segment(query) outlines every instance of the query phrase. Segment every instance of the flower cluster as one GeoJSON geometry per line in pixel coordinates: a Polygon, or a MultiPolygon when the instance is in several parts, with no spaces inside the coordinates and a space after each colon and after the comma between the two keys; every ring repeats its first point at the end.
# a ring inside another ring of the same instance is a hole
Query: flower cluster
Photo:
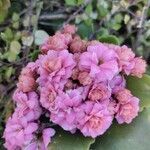
{"type": "Polygon", "coordinates": [[[119,124],[126,123],[130,123],[138,115],[139,107],[139,99],[133,95],[126,87],[126,81],[124,77],[130,75],[141,78],[146,68],[146,62],[140,57],[136,57],[132,50],[126,46],[121,46],[103,43],[96,41],[90,41],[82,40],[76,33],[76,27],[72,25],[66,25],[62,31],[58,31],[54,36],[50,36],[41,47],[41,53],[36,61],[30,63],[22,70],[16,90],[13,97],[16,107],[13,115],[8,120],[4,133],[5,143],[5,147],[9,150],[23,149],[30,150],[34,150],[39,147],[42,150],[46,150],[51,138],[55,133],[54,129],[50,128],[44,126],[45,120],[43,123],[40,117],[44,115],[47,116],[49,120],[47,123],[51,122],[62,127],[63,129],[74,133],[78,130],[80,130],[84,136],[89,136],[93,138],[103,134],[111,125],[113,120],[116,119],[119,124]]]}

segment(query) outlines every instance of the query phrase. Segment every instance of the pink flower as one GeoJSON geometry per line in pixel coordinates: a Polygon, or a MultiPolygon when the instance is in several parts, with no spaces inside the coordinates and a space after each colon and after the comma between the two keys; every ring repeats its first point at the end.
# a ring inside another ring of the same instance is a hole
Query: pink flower
{"type": "Polygon", "coordinates": [[[7,122],[3,137],[5,138],[5,145],[4,143],[5,148],[9,149],[7,150],[12,150],[21,149],[26,145],[30,143],[33,138],[33,133],[38,129],[38,125],[36,123],[30,122],[32,123],[26,123],[28,122],[24,119],[23,118],[19,119],[17,118],[17,114],[14,114],[7,122]]]}
{"type": "Polygon", "coordinates": [[[129,102],[132,97],[131,91],[130,91],[127,89],[121,89],[123,90],[119,90],[115,95],[116,98],[120,104],[124,104],[129,102]]]}
{"type": "Polygon", "coordinates": [[[73,80],[77,80],[78,79],[79,71],[78,67],[76,67],[72,70],[72,74],[71,77],[73,80]]]}
{"type": "Polygon", "coordinates": [[[132,97],[128,103],[124,104],[119,104],[119,109],[115,117],[117,120],[119,124],[125,123],[129,123],[127,124],[131,123],[132,120],[138,115],[139,107],[139,99],[135,97],[132,97]]]}
{"type": "Polygon", "coordinates": [[[47,41],[41,46],[41,50],[43,53],[47,53],[49,50],[53,50],[58,51],[64,50],[68,48],[68,44],[71,42],[72,38],[72,37],[71,35],[67,33],[63,34],[59,32],[57,32],[54,36],[50,36],[48,40],[47,38],[47,41]]]}
{"type": "Polygon", "coordinates": [[[75,63],[74,58],[73,60],[73,55],[68,52],[67,50],[64,50],[59,52],[53,51],[49,51],[47,55],[41,55],[38,61],[37,62],[39,66],[38,72],[40,75],[40,76],[37,81],[39,82],[40,86],[44,86],[47,82],[49,82],[56,88],[60,88],[62,89],[67,81],[68,78],[71,77],[72,71],[76,64],[75,63]]]}
{"type": "Polygon", "coordinates": [[[37,67],[36,64],[37,63],[31,62],[26,66],[26,67],[22,69],[21,74],[19,77],[19,81],[17,85],[19,89],[23,91],[24,92],[28,92],[33,91],[36,87],[35,75],[36,75],[35,71],[37,67]]]}
{"type": "Polygon", "coordinates": [[[83,52],[86,51],[87,45],[87,41],[83,40],[78,36],[74,37],[74,38],[70,44],[70,51],[73,53],[83,52]]]}
{"type": "Polygon", "coordinates": [[[82,132],[84,136],[92,136],[90,137],[94,138],[100,135],[104,134],[104,133],[110,126],[112,122],[113,118],[113,117],[109,112],[107,108],[107,105],[102,105],[101,103],[97,103],[88,101],[82,105],[81,106],[77,108],[77,112],[78,128],[82,132]]]}
{"type": "Polygon", "coordinates": [[[46,86],[40,88],[40,102],[43,107],[51,111],[52,110],[53,110],[55,105],[53,104],[55,104],[55,100],[57,95],[57,92],[55,88],[50,84],[46,84],[46,86]]]}
{"type": "Polygon", "coordinates": [[[94,46],[88,46],[87,48],[87,52],[82,53],[80,59],[79,65],[79,69],[85,71],[89,72],[89,75],[97,82],[103,81],[110,80],[119,72],[118,67],[117,59],[117,55],[113,50],[109,49],[108,48],[108,47],[103,44],[100,43],[94,46]]]}
{"type": "Polygon", "coordinates": [[[93,85],[91,90],[89,92],[88,98],[93,101],[102,100],[109,99],[111,95],[111,90],[108,85],[107,85],[103,83],[98,83],[100,84],[95,84],[93,85]]]}
{"type": "Polygon", "coordinates": [[[76,29],[75,25],[72,25],[68,24],[66,25],[65,25],[63,29],[63,33],[75,34],[76,30],[77,32],[77,27],[76,29]]]}
{"type": "Polygon", "coordinates": [[[71,132],[75,131],[76,127],[76,114],[74,109],[79,106],[82,100],[82,98],[81,93],[77,90],[69,90],[71,91],[67,91],[66,95],[65,93],[59,93],[59,97],[58,95],[55,101],[56,107],[57,110],[53,112],[51,112],[51,116],[50,117],[51,121],[61,126],[64,130],[71,131],[71,132]]]}
{"type": "Polygon", "coordinates": [[[133,59],[134,65],[133,69],[131,71],[131,75],[136,76],[140,78],[142,77],[142,76],[146,71],[146,65],[147,67],[145,60],[141,59],[143,58],[138,57],[133,59]]]}
{"type": "Polygon", "coordinates": [[[51,141],[51,137],[54,136],[55,132],[55,130],[51,128],[47,128],[43,130],[42,133],[42,138],[41,136],[39,140],[34,140],[34,142],[33,142],[28,145],[27,146],[26,148],[25,146],[25,150],[38,150],[36,149],[44,150],[48,150],[48,145],[51,141]]]}
{"type": "Polygon", "coordinates": [[[29,92],[34,90],[36,86],[36,82],[34,78],[30,76],[21,75],[19,78],[19,83],[18,81],[17,87],[24,92],[29,92]]]}
{"type": "Polygon", "coordinates": [[[114,50],[117,54],[118,55],[118,59],[120,71],[122,70],[128,75],[130,74],[131,70],[133,67],[132,59],[136,56],[135,55],[131,49],[126,46],[125,45],[121,46],[110,44],[106,44],[109,48],[114,50]]]}
{"type": "Polygon", "coordinates": [[[18,116],[19,118],[23,117],[27,119],[27,121],[31,121],[35,120],[39,118],[41,114],[41,110],[42,111],[39,105],[38,95],[34,92],[24,93],[21,91],[20,91],[17,89],[14,94],[13,97],[13,98],[16,103],[17,107],[15,111],[17,114],[18,112],[18,116]]]}
{"type": "Polygon", "coordinates": [[[126,84],[126,82],[123,76],[119,75],[115,76],[109,83],[110,87],[111,87],[112,91],[113,94],[118,92],[120,90],[124,88],[125,88],[126,84]]]}
{"type": "Polygon", "coordinates": [[[79,72],[78,79],[81,84],[85,86],[86,85],[90,85],[92,82],[92,78],[90,77],[88,72],[84,71],[83,72],[79,72]]]}

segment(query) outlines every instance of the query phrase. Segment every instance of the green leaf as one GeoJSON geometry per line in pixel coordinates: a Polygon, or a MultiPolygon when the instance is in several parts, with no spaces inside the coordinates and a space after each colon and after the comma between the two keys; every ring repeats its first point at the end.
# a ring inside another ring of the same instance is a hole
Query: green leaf
{"type": "Polygon", "coordinates": [[[149,150],[150,148],[150,141],[149,143],[150,135],[150,109],[148,108],[147,108],[139,114],[139,115],[131,124],[127,124],[121,125],[114,123],[110,129],[102,136],[96,139],[96,142],[92,145],[91,149],[94,150],[149,150]]]}
{"type": "Polygon", "coordinates": [[[18,21],[20,17],[19,18],[19,14],[15,13],[13,13],[12,18],[13,23],[14,22],[18,21]]]}
{"type": "Polygon", "coordinates": [[[10,28],[6,28],[5,32],[4,33],[7,39],[7,41],[11,41],[13,38],[13,33],[11,29],[10,28]]]}
{"type": "Polygon", "coordinates": [[[5,53],[4,57],[10,62],[14,62],[17,58],[17,54],[13,53],[15,52],[9,51],[5,53]]]}
{"type": "Polygon", "coordinates": [[[111,43],[114,44],[119,45],[119,43],[120,43],[118,38],[116,36],[112,35],[103,35],[99,37],[98,36],[98,40],[101,42],[107,43],[111,43]]]}
{"type": "Polygon", "coordinates": [[[48,33],[42,30],[37,30],[35,33],[35,43],[36,45],[40,45],[44,43],[47,38],[49,37],[48,33]]]}
{"type": "Polygon", "coordinates": [[[127,77],[127,87],[130,91],[131,89],[132,94],[140,99],[140,102],[141,110],[146,107],[150,107],[150,76],[145,74],[142,78],[133,77],[131,76],[127,77]]]}
{"type": "Polygon", "coordinates": [[[8,67],[5,73],[5,79],[8,81],[11,76],[12,75],[14,70],[13,67],[8,67]]]}
{"type": "Polygon", "coordinates": [[[21,46],[19,42],[17,41],[12,41],[10,45],[10,51],[15,54],[19,54],[20,52],[21,46]]]}
{"type": "Polygon", "coordinates": [[[77,4],[80,5],[84,3],[84,0],[77,0],[77,4]]]}
{"type": "Polygon", "coordinates": [[[95,140],[91,138],[87,138],[82,135],[78,133],[74,134],[72,134],[61,129],[60,129],[56,131],[56,134],[53,139],[51,144],[49,145],[49,149],[52,150],[89,150],[90,146],[95,140]]]}
{"type": "Polygon", "coordinates": [[[90,35],[92,34],[92,26],[88,26],[88,25],[84,23],[80,23],[78,27],[78,31],[79,35],[83,38],[87,38],[91,36],[90,35]]]}
{"type": "Polygon", "coordinates": [[[77,2],[75,1],[77,0],[65,0],[65,2],[66,4],[71,6],[75,6],[77,2]]]}

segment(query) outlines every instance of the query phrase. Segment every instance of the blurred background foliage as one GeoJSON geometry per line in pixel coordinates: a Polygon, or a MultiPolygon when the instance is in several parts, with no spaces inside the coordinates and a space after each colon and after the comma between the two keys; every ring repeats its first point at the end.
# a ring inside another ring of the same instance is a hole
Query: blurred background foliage
{"type": "MultiPolygon", "coordinates": [[[[5,124],[5,122],[12,112],[14,107],[11,100],[11,94],[15,88],[18,76],[21,69],[24,66],[30,61],[34,60],[37,58],[39,51],[39,46],[43,41],[44,37],[49,35],[53,35],[55,31],[62,28],[64,24],[70,23],[75,24],[78,28],[78,33],[85,39],[95,39],[99,40],[103,42],[108,42],[121,45],[125,44],[132,48],[138,56],[143,56],[149,65],[150,63],[150,10],[149,6],[150,4],[150,0],[24,0],[26,1],[18,0],[0,0],[0,138],[2,135],[5,124]]],[[[3,140],[0,140],[0,150],[2,147],[3,140]]],[[[149,66],[147,73],[150,73],[149,66]]]]}

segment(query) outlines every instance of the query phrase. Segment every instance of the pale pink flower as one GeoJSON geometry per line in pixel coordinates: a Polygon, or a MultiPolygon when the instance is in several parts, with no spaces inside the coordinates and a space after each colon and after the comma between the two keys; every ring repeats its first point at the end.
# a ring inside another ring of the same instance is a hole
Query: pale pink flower
{"type": "Polygon", "coordinates": [[[132,97],[131,91],[130,91],[127,89],[122,89],[118,91],[115,95],[116,98],[120,104],[124,104],[129,102],[132,97]]]}
{"type": "Polygon", "coordinates": [[[41,50],[43,53],[47,53],[49,50],[53,50],[58,51],[64,50],[68,48],[68,44],[71,42],[72,38],[72,37],[71,35],[67,33],[63,34],[61,32],[57,32],[54,36],[50,36],[49,39],[47,39],[45,43],[41,46],[41,50]]]}
{"type": "Polygon", "coordinates": [[[20,118],[23,117],[27,119],[27,121],[31,121],[35,120],[39,118],[42,112],[41,108],[40,108],[38,96],[35,92],[24,93],[21,91],[20,91],[17,89],[14,94],[13,97],[14,101],[15,101],[17,106],[15,112],[18,113],[18,117],[20,118]]]}
{"type": "Polygon", "coordinates": [[[63,29],[63,33],[75,34],[77,30],[78,29],[74,26],[76,25],[72,25],[69,24],[65,25],[63,29]]]}
{"type": "Polygon", "coordinates": [[[36,82],[34,78],[35,77],[23,75],[20,75],[19,80],[18,84],[17,82],[17,87],[24,92],[28,92],[33,91],[36,87],[36,82]]]}
{"type": "Polygon", "coordinates": [[[50,84],[46,84],[45,86],[40,88],[40,102],[43,107],[51,111],[52,110],[54,109],[56,96],[57,96],[57,92],[55,88],[50,84]]]}
{"type": "Polygon", "coordinates": [[[109,87],[110,86],[112,90],[112,94],[116,93],[120,90],[124,88],[125,88],[126,84],[125,78],[123,76],[119,75],[115,76],[109,83],[109,87]]]}
{"type": "Polygon", "coordinates": [[[94,46],[88,46],[87,48],[87,52],[82,53],[80,59],[79,65],[79,69],[82,71],[86,71],[90,73],[88,74],[97,82],[103,81],[110,80],[117,74],[119,73],[117,59],[117,55],[113,50],[109,49],[108,48],[108,47],[100,43],[94,46]]]}
{"type": "Polygon", "coordinates": [[[70,52],[75,53],[83,52],[86,51],[87,45],[87,41],[81,39],[80,37],[76,36],[72,41],[70,44],[70,52]]]}
{"type": "Polygon", "coordinates": [[[101,100],[109,99],[111,95],[111,90],[109,86],[107,84],[103,83],[98,83],[100,84],[94,84],[89,92],[88,98],[90,98],[88,99],[94,101],[101,100]]]}
{"type": "Polygon", "coordinates": [[[68,52],[67,50],[64,50],[59,52],[55,51],[50,51],[46,54],[48,55],[41,55],[38,61],[37,62],[39,65],[38,74],[39,72],[40,76],[37,81],[41,85],[39,86],[43,86],[48,82],[50,82],[56,88],[60,88],[62,89],[67,81],[67,79],[71,77],[72,71],[76,64],[75,63],[74,58],[73,60],[73,55],[68,52]]]}
{"type": "Polygon", "coordinates": [[[88,101],[82,105],[79,107],[78,107],[76,111],[77,111],[78,129],[82,132],[84,136],[92,136],[90,137],[94,138],[105,133],[108,128],[109,128],[112,123],[113,117],[109,112],[106,105],[102,105],[101,103],[97,103],[89,101],[88,101]]]}
{"type": "Polygon", "coordinates": [[[39,138],[41,139],[36,139],[31,143],[25,147],[25,150],[39,150],[37,149],[42,150],[48,150],[48,145],[51,141],[51,137],[53,137],[55,133],[55,130],[51,128],[47,128],[43,130],[42,133],[42,137],[39,138]]]}
{"type": "Polygon", "coordinates": [[[146,72],[146,68],[147,64],[146,66],[146,61],[139,57],[133,59],[134,66],[132,70],[131,71],[131,75],[136,76],[140,78],[142,77],[142,75],[146,72]]]}
{"type": "Polygon", "coordinates": [[[22,69],[21,74],[19,77],[19,81],[17,85],[19,89],[23,91],[24,92],[28,92],[33,91],[36,87],[36,80],[35,82],[36,78],[35,80],[36,75],[36,71],[37,67],[36,63],[32,62],[30,62],[26,67],[22,69]]]}
{"type": "Polygon", "coordinates": [[[76,127],[76,113],[74,109],[78,107],[80,104],[82,100],[82,98],[81,93],[77,90],[71,90],[67,91],[67,93],[59,93],[59,97],[58,95],[55,101],[55,105],[57,106],[55,106],[57,110],[52,112],[51,113],[50,117],[51,121],[61,126],[64,130],[71,131],[71,132],[75,131],[76,127]]]}
{"type": "Polygon", "coordinates": [[[134,59],[135,55],[131,49],[124,45],[123,46],[119,47],[121,46],[111,46],[112,50],[114,47],[114,49],[118,55],[118,58],[120,70],[122,70],[128,75],[129,75],[131,71],[134,66],[133,62],[132,64],[132,59],[134,59]]]}
{"type": "Polygon", "coordinates": [[[116,118],[118,123],[120,124],[125,123],[129,123],[127,124],[131,123],[134,118],[138,115],[139,109],[139,99],[135,97],[132,97],[128,103],[123,104],[119,104],[119,108],[117,113],[115,117],[116,118]]]}
{"type": "Polygon", "coordinates": [[[73,80],[77,80],[78,79],[79,71],[78,67],[76,67],[72,70],[72,74],[71,77],[73,80]]]}
{"type": "Polygon", "coordinates": [[[38,125],[37,124],[32,122],[30,123],[29,123],[24,119],[26,118],[22,118],[18,119],[17,114],[13,114],[12,118],[9,118],[9,120],[7,122],[3,137],[5,138],[5,145],[4,143],[5,148],[9,149],[7,150],[12,150],[21,149],[26,145],[30,143],[33,138],[33,133],[38,129],[38,125]]]}
{"type": "Polygon", "coordinates": [[[85,86],[88,85],[90,85],[92,83],[92,79],[89,74],[88,72],[84,71],[80,72],[79,71],[78,79],[81,84],[85,86]]]}

